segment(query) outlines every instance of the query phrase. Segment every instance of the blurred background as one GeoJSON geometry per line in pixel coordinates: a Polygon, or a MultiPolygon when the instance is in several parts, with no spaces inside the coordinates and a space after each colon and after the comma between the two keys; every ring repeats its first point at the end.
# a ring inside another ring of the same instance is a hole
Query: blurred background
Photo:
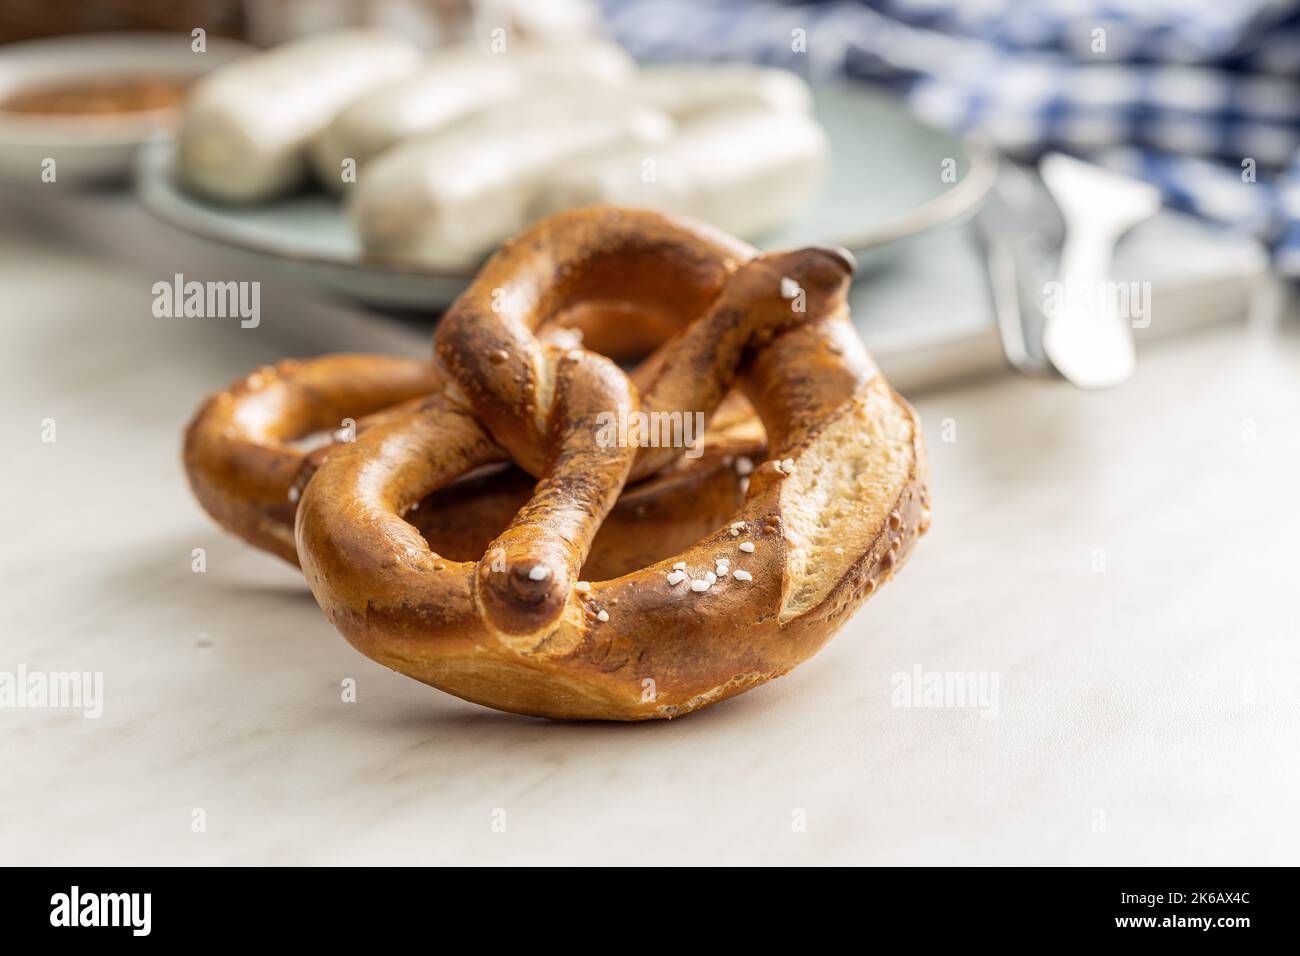
{"type": "MultiPolygon", "coordinates": [[[[614,41],[642,65],[748,63],[787,70],[812,84],[812,115],[830,140],[816,195],[777,228],[746,236],[770,247],[820,241],[847,245],[863,262],[854,310],[868,342],[904,385],[928,385],[1011,367],[1032,375],[1064,375],[1079,385],[1129,376],[1132,364],[1106,371],[1107,359],[1047,330],[1057,289],[1080,311],[1120,302],[1139,342],[1276,307],[1300,268],[1300,96],[1300,8],[1290,2],[1090,2],[1086,0],[829,0],[802,4],[759,0],[368,0],[300,0],[71,3],[5,0],[0,25],[0,92],[54,80],[79,57],[47,41],[91,33],[189,35],[200,28],[225,59],[344,27],[386,27],[425,50],[487,48],[497,32],[525,45],[572,46],[597,36],[614,41]],[[1062,155],[1087,160],[1087,166],[1048,158],[1062,155]]],[[[442,277],[437,258],[415,256],[416,270],[374,268],[385,252],[346,230],[336,206],[291,201],[239,214],[198,203],[159,169],[135,190],[150,213],[202,241],[203,254],[242,254],[241,264],[410,324],[410,313],[437,312],[464,283],[442,277]]],[[[125,145],[103,126],[70,133],[77,114],[57,118],[42,137],[39,112],[19,113],[0,110],[0,161],[9,152],[7,192],[13,203],[55,208],[29,171],[58,143],[68,154],[64,175],[78,174],[77,136],[125,145]]],[[[136,209],[125,182],[127,155],[119,148],[115,162],[95,157],[84,177],[95,197],[60,209],[89,234],[98,227],[77,219],[90,201],[136,209]]],[[[143,46],[135,53],[139,70],[164,62],[143,46]]],[[[142,142],[173,126],[160,112],[142,142]]],[[[668,207],[710,218],[696,200],[668,207]]]]}
{"type": "Polygon", "coordinates": [[[1295,823],[1298,638],[1294,603],[1300,342],[1292,291],[1300,245],[1300,3],[1256,0],[834,0],[794,3],[753,0],[153,0],[0,0],[0,378],[3,382],[0,577],[8,591],[0,670],[104,672],[103,719],[37,708],[5,714],[6,772],[0,779],[0,860],[24,863],[1293,863],[1300,851],[1295,823]],[[814,659],[783,679],[668,727],[561,726],[497,715],[422,686],[355,654],[322,616],[296,569],[222,532],[192,498],[180,460],[184,424],[205,398],[266,364],[338,350],[428,356],[434,322],[497,243],[547,211],[595,198],[704,217],[768,249],[836,243],[857,256],[852,318],[880,366],[924,422],[935,521],[905,569],[814,659]],[[920,671],[990,676],[1002,692],[996,711],[898,706],[890,677],[920,671]],[[193,316],[177,305],[190,283],[236,287],[235,309],[193,316]],[[339,702],[342,679],[357,680],[357,704],[339,702]],[[500,807],[510,810],[509,835],[488,825],[500,807]]]}

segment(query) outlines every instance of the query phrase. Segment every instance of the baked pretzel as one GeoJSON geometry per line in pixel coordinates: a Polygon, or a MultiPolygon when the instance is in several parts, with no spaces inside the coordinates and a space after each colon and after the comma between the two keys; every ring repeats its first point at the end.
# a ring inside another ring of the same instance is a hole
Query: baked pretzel
{"type": "Polygon", "coordinates": [[[338,392],[285,385],[294,428],[268,425],[273,414],[241,414],[239,387],[211,400],[190,428],[186,460],[201,501],[227,503],[224,523],[291,558],[282,536],[287,499],[297,490],[296,551],[310,586],[330,621],[364,654],[427,683],[497,709],[558,718],[639,719],[673,717],[744,691],[785,672],[812,654],[905,558],[929,521],[922,439],[914,414],[876,371],[847,319],[846,293],[853,263],[839,251],[818,248],[767,256],[702,226],[648,212],[588,208],[546,220],[500,250],[439,324],[433,366],[413,365],[359,402],[380,411],[360,423],[356,437],[278,467],[279,512],[239,511],[252,497],[243,486],[218,494],[203,485],[229,479],[230,446],[247,440],[260,452],[274,440],[337,421],[338,392]],[[599,529],[637,525],[638,509],[719,476],[730,486],[705,504],[732,510],[683,551],[634,570],[639,546],[595,562],[599,529]],[[643,447],[640,433],[619,444],[601,436],[605,414],[698,412],[714,417],[701,459],[686,459],[679,448],[643,447]],[[548,334],[551,324],[599,325],[658,331],[667,341],[630,377],[599,353],[548,334]],[[717,434],[758,447],[765,430],[768,459],[742,479],[710,443],[717,434]],[[525,502],[527,480],[465,476],[506,456],[538,481],[525,502]],[[757,430],[742,404],[724,429],[719,411],[733,386],[747,398],[764,426],[757,430]],[[483,529],[518,508],[477,559],[483,529]],[[255,536],[241,517],[251,515],[281,530],[255,536]]]}
{"type": "MultiPolygon", "coordinates": [[[[220,525],[252,544],[298,566],[293,525],[300,493],[321,463],[338,445],[386,418],[408,411],[412,400],[430,392],[440,380],[429,361],[371,355],[333,355],[311,360],[289,360],[258,370],[205,401],[186,432],[184,459],[191,486],[200,503],[220,525]],[[327,440],[310,450],[302,442],[315,434],[327,440]]],[[[761,458],[765,450],[763,428],[747,402],[734,392],[711,423],[699,458],[681,458],[671,467],[627,489],[599,531],[582,573],[593,578],[615,577],[670,555],[710,532],[743,502],[743,481],[736,467],[761,458]]],[[[457,560],[476,560],[530,497],[535,482],[523,471],[507,463],[434,492],[408,510],[405,517],[437,552],[457,560]]],[[[610,349],[620,352],[641,350],[646,343],[620,323],[608,324],[606,318],[587,317],[584,326],[610,349]]]]}

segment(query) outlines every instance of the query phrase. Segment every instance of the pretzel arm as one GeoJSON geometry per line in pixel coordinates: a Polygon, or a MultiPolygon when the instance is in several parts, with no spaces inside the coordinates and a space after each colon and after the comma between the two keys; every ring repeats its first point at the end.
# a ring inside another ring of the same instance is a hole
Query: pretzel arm
{"type": "Polygon", "coordinates": [[[488,623],[503,640],[522,649],[533,647],[550,631],[565,608],[574,582],[590,551],[597,530],[617,500],[631,467],[635,448],[601,440],[601,415],[624,419],[638,404],[630,383],[611,361],[595,354],[576,351],[566,354],[550,349],[547,359],[557,364],[557,381],[551,413],[551,453],[531,499],[486,551],[477,573],[478,597],[488,623]]]}
{"type": "Polygon", "coordinates": [[[415,608],[426,609],[439,602],[468,611],[465,599],[482,615],[484,626],[506,645],[527,651],[547,635],[567,606],[570,592],[600,524],[616,501],[630,467],[634,449],[599,443],[596,416],[611,409],[625,413],[636,405],[630,384],[612,362],[591,353],[559,357],[554,409],[556,445],[532,498],[476,564],[443,560],[402,516],[412,505],[476,467],[496,459],[501,452],[456,400],[440,394],[425,401],[418,412],[379,424],[329,456],[306,489],[298,513],[298,545],[309,584],[322,600],[364,618],[375,611],[391,616],[415,608]],[[340,501],[355,503],[344,510],[335,506],[340,501]],[[476,568],[472,589],[469,569],[476,568]]]}
{"type": "MultiPolygon", "coordinates": [[[[853,264],[841,251],[815,248],[790,253],[758,257],[739,267],[706,314],[652,356],[654,376],[643,383],[643,405],[649,413],[703,414],[710,419],[753,353],[781,354],[769,344],[781,330],[800,327],[839,308],[853,264]],[[804,297],[791,302],[781,296],[782,284],[793,281],[804,297]]],[[[668,447],[644,447],[633,469],[633,479],[655,472],[681,454],[681,450],[668,447]]],[[[780,422],[781,417],[767,416],[764,423],[780,422]]],[[[785,367],[796,364],[783,359],[785,367]]]]}

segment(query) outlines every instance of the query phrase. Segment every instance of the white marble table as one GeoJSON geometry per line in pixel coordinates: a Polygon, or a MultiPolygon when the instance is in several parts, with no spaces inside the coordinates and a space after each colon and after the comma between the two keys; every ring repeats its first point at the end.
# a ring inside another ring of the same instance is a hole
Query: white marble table
{"type": "Polygon", "coordinates": [[[501,715],[437,693],[360,657],[328,626],[294,570],[217,531],[190,498],[178,464],[179,429],[202,394],[255,366],[302,348],[291,299],[268,305],[256,331],[227,320],[159,320],[150,315],[151,288],[171,267],[130,264],[78,246],[58,230],[0,219],[0,374],[3,396],[0,670],[103,671],[105,701],[99,720],[65,710],[0,709],[0,863],[1142,863],[1300,863],[1297,675],[1300,671],[1300,507],[1300,332],[1294,319],[1273,333],[1229,326],[1168,342],[1143,355],[1136,381],[1103,395],[1010,377],[919,397],[933,469],[934,525],[910,564],[819,656],[787,678],[683,721],[635,726],[565,725],[501,715]],[[894,707],[898,678],[918,667],[927,672],[981,672],[999,682],[994,709],[894,707]],[[207,573],[192,572],[192,549],[206,548],[207,573]],[[341,701],[340,681],[357,680],[357,702],[341,701]],[[56,420],[56,442],[41,441],[46,418],[56,420]]]}

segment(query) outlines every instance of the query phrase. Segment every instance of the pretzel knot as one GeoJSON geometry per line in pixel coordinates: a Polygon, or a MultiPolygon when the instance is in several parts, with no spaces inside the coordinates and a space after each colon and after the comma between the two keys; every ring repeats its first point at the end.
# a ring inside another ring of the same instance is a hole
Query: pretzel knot
{"type": "MultiPolygon", "coordinates": [[[[423,682],[498,709],[550,717],[634,720],[675,716],[736,694],[784,673],[812,654],[906,557],[929,521],[922,437],[913,411],[880,377],[848,320],[846,296],[854,264],[846,252],[818,248],[766,255],[703,226],[648,212],[588,208],[548,219],[498,251],[443,319],[435,337],[435,363],[365,388],[369,406],[406,401],[366,421],[354,441],[335,443],[319,455],[282,462],[271,485],[297,489],[296,552],[313,593],[333,624],[364,654],[423,682]],[[507,458],[537,480],[531,494],[477,558],[463,554],[462,541],[435,551],[462,511],[484,514],[481,494],[450,498],[472,471],[507,458]],[[684,524],[694,537],[687,550],[637,568],[608,544],[592,553],[606,518],[629,536],[671,536],[671,525],[684,524]],[[632,374],[577,340],[573,330],[658,339],[659,345],[632,374]],[[646,516],[644,489],[674,490],[698,497],[704,524],[646,516]],[[756,450],[752,433],[739,439],[731,426],[750,423],[755,412],[765,433],[766,461],[732,471],[738,441],[756,450]],[[659,440],[700,419],[712,422],[703,444],[659,440]],[[706,494],[701,477],[726,481],[726,494],[706,494]],[[606,580],[579,580],[601,568],[617,572],[606,580]]],[[[252,541],[284,513],[248,510],[246,488],[222,494],[217,479],[235,468],[230,447],[239,396],[200,411],[186,448],[192,482],[208,509],[252,541]]],[[[311,393],[335,412],[330,389],[311,393]]]]}

